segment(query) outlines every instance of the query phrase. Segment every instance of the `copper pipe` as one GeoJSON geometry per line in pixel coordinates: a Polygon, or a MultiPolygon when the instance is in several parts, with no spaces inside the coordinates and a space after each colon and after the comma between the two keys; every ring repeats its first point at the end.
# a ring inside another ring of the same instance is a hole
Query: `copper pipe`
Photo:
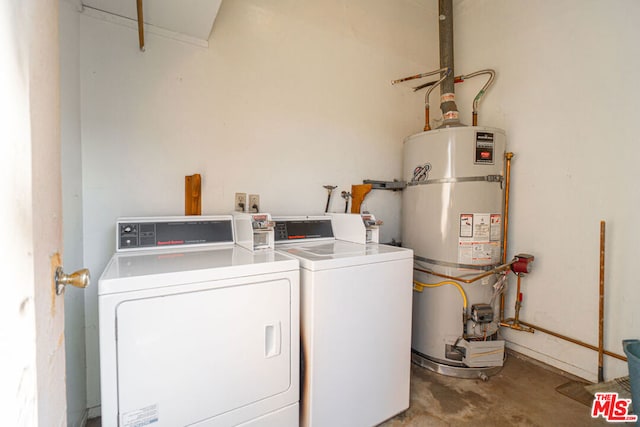
{"type": "Polygon", "coordinates": [[[429,122],[430,121],[429,114],[429,96],[432,91],[438,86],[448,77],[451,75],[452,71],[450,68],[444,67],[443,68],[430,72],[418,74],[395,80],[390,83],[395,84],[409,80],[426,77],[432,75],[438,74],[442,74],[441,78],[433,84],[431,86],[427,91],[425,95],[425,122],[424,131],[431,130],[429,122]]]}
{"type": "MultiPolygon", "coordinates": [[[[507,256],[508,232],[509,207],[510,195],[510,187],[511,161],[514,155],[511,151],[504,154],[506,160],[505,173],[505,195],[503,225],[503,236],[502,259],[502,263],[505,264],[507,256]]],[[[503,292],[500,297],[500,321],[504,321],[505,305],[505,297],[503,292]]]]}
{"type": "Polygon", "coordinates": [[[534,333],[536,331],[533,329],[525,326],[520,322],[516,323],[514,318],[510,318],[500,322],[500,326],[509,328],[530,333],[534,333]]]}
{"type": "Polygon", "coordinates": [[[485,272],[477,276],[467,279],[459,277],[447,275],[430,270],[414,267],[414,270],[424,273],[447,279],[453,280],[469,284],[488,276],[509,269],[511,265],[516,261],[514,259],[508,263],[501,265],[485,272]]]}
{"type": "Polygon", "coordinates": [[[520,323],[519,317],[520,309],[522,304],[521,297],[521,282],[522,274],[516,273],[517,277],[517,286],[515,306],[515,317],[500,321],[500,326],[506,327],[517,330],[531,333],[535,333],[534,329],[524,326],[520,323]]]}
{"type": "Polygon", "coordinates": [[[605,305],[604,307],[605,281],[605,221],[600,221],[600,247],[599,290],[599,319],[598,342],[598,381],[599,383],[604,381],[603,363],[604,345],[604,313],[605,305]]]}
{"type": "MultiPolygon", "coordinates": [[[[431,81],[415,87],[413,87],[413,91],[415,92],[435,84],[438,82],[436,81],[431,81]]],[[[464,82],[464,79],[460,76],[455,76],[454,79],[454,83],[456,84],[464,82]]]]}
{"type": "MultiPolygon", "coordinates": [[[[450,76],[451,72],[447,67],[429,72],[414,75],[403,78],[392,80],[391,84],[393,85],[410,80],[421,78],[441,73],[446,72],[448,73],[444,77],[450,76]]],[[[435,85],[436,86],[440,84],[442,79],[425,84],[429,86],[435,85]]],[[[422,86],[425,87],[427,86],[422,86]]]]}
{"type": "Polygon", "coordinates": [[[430,129],[430,122],[429,105],[425,105],[425,122],[424,131],[429,131],[430,129]]]}
{"type": "MultiPolygon", "coordinates": [[[[505,320],[503,320],[503,300],[501,300],[501,318],[500,325],[506,327],[519,330],[526,330],[524,327],[530,328],[529,332],[536,330],[572,343],[598,352],[598,381],[603,382],[603,356],[606,355],[622,361],[627,362],[627,358],[622,355],[605,350],[603,337],[604,329],[604,277],[605,255],[605,222],[601,220],[600,237],[600,302],[599,325],[599,341],[597,347],[587,343],[529,323],[519,320],[517,310],[516,317],[505,320]]],[[[520,282],[520,276],[518,276],[518,285],[520,282]]]]}
{"type": "MultiPolygon", "coordinates": [[[[398,83],[399,83],[411,80],[425,77],[436,74],[438,71],[434,72],[432,72],[422,73],[394,80],[392,80],[391,84],[394,85],[398,83]]],[[[436,83],[438,81],[434,81],[427,84],[427,85],[431,85],[436,83]]]]}
{"type": "Polygon", "coordinates": [[[144,52],[145,51],[144,32],[143,6],[142,0],[137,0],[137,12],[138,24],[139,42],[140,50],[144,52]]]}
{"type": "Polygon", "coordinates": [[[495,77],[495,71],[490,69],[484,69],[460,77],[463,79],[471,78],[479,75],[488,74],[490,76],[488,80],[474,99],[473,104],[473,112],[474,126],[478,125],[477,124],[477,120],[478,108],[480,100],[484,95],[488,89],[492,84],[495,77]]]}
{"type": "Polygon", "coordinates": [[[432,91],[444,81],[453,71],[449,68],[443,68],[433,73],[443,73],[443,75],[438,82],[430,87],[425,94],[425,124],[424,131],[430,130],[429,117],[429,97],[432,91]]]}
{"type": "Polygon", "coordinates": [[[521,291],[521,275],[517,273],[517,289],[516,294],[515,311],[515,315],[514,319],[513,324],[516,325],[519,323],[519,314],[521,306],[521,297],[520,299],[521,291]]]}
{"type": "Polygon", "coordinates": [[[509,207],[510,195],[510,187],[511,161],[514,156],[514,152],[506,152],[505,155],[506,162],[505,169],[505,202],[503,224],[503,239],[502,262],[503,264],[506,263],[507,253],[508,222],[509,207]]]}
{"type": "MultiPolygon", "coordinates": [[[[453,78],[455,83],[461,83],[470,78],[485,74],[489,74],[490,78],[481,89],[474,99],[473,103],[472,118],[472,125],[477,127],[478,119],[478,107],[480,100],[485,94],[488,89],[492,84],[495,77],[495,71],[490,69],[484,69],[465,75],[460,75],[453,78]]],[[[439,83],[436,81],[431,81],[413,88],[414,92],[429,86],[439,83]]],[[[423,77],[428,74],[422,74],[398,80],[392,82],[392,84],[403,81],[410,80],[410,79],[423,77]]]]}
{"type": "MultiPolygon", "coordinates": [[[[520,324],[534,329],[549,335],[551,335],[564,340],[581,346],[598,352],[598,347],[589,344],[566,336],[532,324],[520,320],[520,324]]],[[[605,350],[603,352],[604,354],[626,362],[627,358],[624,356],[605,350]]]]}

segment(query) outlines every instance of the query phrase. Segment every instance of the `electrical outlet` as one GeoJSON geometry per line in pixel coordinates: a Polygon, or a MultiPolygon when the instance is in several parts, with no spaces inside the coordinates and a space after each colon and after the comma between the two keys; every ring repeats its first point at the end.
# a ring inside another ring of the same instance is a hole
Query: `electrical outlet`
{"type": "Polygon", "coordinates": [[[259,195],[255,194],[250,194],[249,197],[248,211],[251,212],[260,212],[259,206],[260,204],[260,199],[259,195]]]}
{"type": "Polygon", "coordinates": [[[234,207],[235,211],[242,212],[246,211],[247,201],[247,197],[246,193],[235,193],[235,200],[234,207]]]}

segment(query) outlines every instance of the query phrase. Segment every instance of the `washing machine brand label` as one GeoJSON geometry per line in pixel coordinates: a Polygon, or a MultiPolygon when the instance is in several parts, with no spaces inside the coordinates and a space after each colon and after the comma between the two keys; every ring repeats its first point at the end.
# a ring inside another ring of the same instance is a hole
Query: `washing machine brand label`
{"type": "Polygon", "coordinates": [[[500,254],[501,214],[479,213],[462,213],[460,216],[459,231],[460,230],[458,250],[458,262],[462,264],[477,265],[486,265],[498,262],[500,254]]]}
{"type": "Polygon", "coordinates": [[[157,245],[159,246],[168,245],[181,245],[185,243],[185,241],[183,240],[168,240],[166,241],[157,241],[157,245]]]}
{"type": "Polygon", "coordinates": [[[476,132],[476,142],[475,157],[474,164],[487,164],[494,165],[494,134],[489,132],[476,132]]]}
{"type": "Polygon", "coordinates": [[[429,173],[432,167],[430,163],[424,163],[424,164],[416,166],[414,169],[413,173],[412,182],[415,182],[426,181],[428,178],[429,173]]]}
{"type": "Polygon", "coordinates": [[[126,427],[142,427],[150,425],[159,421],[159,416],[158,405],[154,404],[137,410],[127,412],[122,414],[121,419],[121,426],[126,427]]]}

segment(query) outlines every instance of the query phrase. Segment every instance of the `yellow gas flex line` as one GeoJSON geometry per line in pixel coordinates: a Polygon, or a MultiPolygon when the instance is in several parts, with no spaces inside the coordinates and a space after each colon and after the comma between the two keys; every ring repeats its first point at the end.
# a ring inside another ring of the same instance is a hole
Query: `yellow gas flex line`
{"type": "Polygon", "coordinates": [[[456,287],[460,293],[462,297],[463,301],[463,307],[466,313],[467,306],[468,304],[467,297],[462,287],[459,283],[452,281],[444,281],[432,284],[423,283],[413,280],[413,289],[418,292],[422,292],[424,287],[428,287],[430,288],[437,287],[445,285],[452,285],[456,287]]]}

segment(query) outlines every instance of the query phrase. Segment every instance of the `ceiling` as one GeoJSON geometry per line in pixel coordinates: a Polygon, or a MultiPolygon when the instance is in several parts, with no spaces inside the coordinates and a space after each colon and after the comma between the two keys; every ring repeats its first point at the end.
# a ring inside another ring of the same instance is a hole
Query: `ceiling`
{"type": "MultiPolygon", "coordinates": [[[[143,0],[143,17],[145,23],[174,32],[187,35],[202,40],[208,40],[222,0],[143,0]]],[[[82,5],[98,10],[137,21],[137,0],[82,0],[82,5]]]]}

